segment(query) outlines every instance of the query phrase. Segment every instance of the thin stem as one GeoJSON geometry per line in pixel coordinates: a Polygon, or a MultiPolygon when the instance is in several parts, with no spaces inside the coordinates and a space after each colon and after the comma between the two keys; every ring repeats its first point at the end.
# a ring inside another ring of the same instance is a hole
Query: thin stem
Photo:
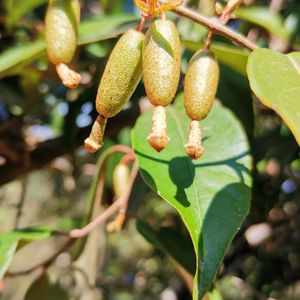
{"type": "Polygon", "coordinates": [[[135,160],[135,155],[134,153],[132,154],[125,154],[121,159],[119,163],[119,164],[123,164],[126,165],[130,162],[134,160],[135,160]]]}
{"type": "MultiPolygon", "coordinates": [[[[259,47],[248,40],[242,35],[234,31],[228,27],[224,25],[216,18],[208,18],[201,15],[189,9],[182,7],[177,7],[171,11],[177,14],[177,15],[185,17],[205,27],[214,34],[221,35],[231,40],[232,42],[244,47],[252,51],[253,51],[259,47]]],[[[168,2],[163,0],[158,0],[158,3],[161,4],[168,2]]]]}
{"type": "Polygon", "coordinates": [[[138,168],[139,170],[137,163],[135,162],[133,166],[132,170],[125,189],[121,197],[118,199],[101,214],[94,220],[88,224],[88,225],[81,229],[76,229],[71,231],[70,233],[70,237],[73,238],[80,238],[85,236],[92,230],[97,226],[108,219],[111,216],[118,210],[121,208],[126,210],[127,206],[127,204],[130,194],[135,178],[136,177],[138,173],[138,168]]]}
{"type": "Polygon", "coordinates": [[[141,32],[142,29],[146,19],[142,14],[142,18],[138,25],[136,29],[137,31],[141,32]]]}
{"type": "Polygon", "coordinates": [[[209,50],[210,49],[210,45],[212,36],[212,32],[210,31],[207,37],[206,42],[204,49],[205,50],[209,50]]]}
{"type": "Polygon", "coordinates": [[[162,20],[166,20],[166,17],[164,12],[161,12],[160,15],[160,19],[162,20]]]}

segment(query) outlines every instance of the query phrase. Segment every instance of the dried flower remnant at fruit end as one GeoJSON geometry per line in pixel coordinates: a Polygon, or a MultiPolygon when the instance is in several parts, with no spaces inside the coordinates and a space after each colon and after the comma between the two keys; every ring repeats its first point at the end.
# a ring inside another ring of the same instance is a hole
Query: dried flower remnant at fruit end
{"type": "Polygon", "coordinates": [[[169,136],[166,133],[167,124],[166,121],[166,114],[165,109],[163,106],[159,105],[154,108],[154,109],[152,117],[152,125],[151,132],[147,139],[152,148],[159,152],[163,150],[168,144],[170,140],[169,136]]]}
{"type": "Polygon", "coordinates": [[[199,121],[193,120],[190,124],[190,131],[188,137],[188,142],[186,143],[184,147],[186,152],[191,158],[196,160],[200,158],[203,155],[204,151],[201,140],[202,140],[202,136],[199,121]]]}
{"type": "Polygon", "coordinates": [[[75,53],[77,45],[77,37],[80,18],[80,6],[78,0],[50,0],[45,19],[47,52],[51,62],[56,65],[57,72],[64,85],[71,88],[76,88],[79,83],[80,83],[81,77],[78,73],[69,69],[66,64],[68,64],[72,59],[75,53]]]}
{"type": "Polygon", "coordinates": [[[68,66],[62,63],[58,63],[60,64],[56,65],[56,70],[58,75],[62,81],[63,84],[68,87],[72,89],[76,88],[80,82],[81,80],[81,75],[76,72],[68,68],[68,66]]]}
{"type": "Polygon", "coordinates": [[[84,141],[86,149],[90,152],[93,153],[99,150],[103,145],[103,141],[102,141],[106,125],[107,121],[107,118],[103,117],[104,116],[99,115],[93,125],[90,136],[84,141]]]}

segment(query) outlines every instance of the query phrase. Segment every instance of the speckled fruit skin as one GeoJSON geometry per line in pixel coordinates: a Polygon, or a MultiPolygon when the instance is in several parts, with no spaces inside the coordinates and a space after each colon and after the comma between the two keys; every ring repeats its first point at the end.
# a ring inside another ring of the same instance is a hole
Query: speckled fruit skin
{"type": "Polygon", "coordinates": [[[47,52],[51,62],[56,65],[60,63],[69,63],[72,59],[76,50],[78,29],[80,20],[80,8],[78,0],[50,0],[45,20],[46,32],[46,36],[47,52]]]}
{"type": "Polygon", "coordinates": [[[219,76],[219,68],[218,63],[215,57],[214,53],[208,50],[201,50],[196,52],[190,61],[188,67],[185,78],[184,91],[184,101],[186,112],[190,119],[199,121],[204,119],[208,114],[212,106],[216,93],[218,84],[219,76]]]}
{"type": "Polygon", "coordinates": [[[108,61],[99,86],[96,101],[96,108],[99,114],[107,118],[115,116],[125,105],[135,90],[142,76],[142,51],[144,36],[144,34],[135,30],[130,30],[122,36],[114,48],[108,61]]]}
{"type": "Polygon", "coordinates": [[[143,68],[144,84],[147,95],[152,105],[158,105],[167,106],[173,99],[177,90],[180,73],[180,39],[175,25],[170,20],[156,20],[146,33],[143,49],[143,68]]]}

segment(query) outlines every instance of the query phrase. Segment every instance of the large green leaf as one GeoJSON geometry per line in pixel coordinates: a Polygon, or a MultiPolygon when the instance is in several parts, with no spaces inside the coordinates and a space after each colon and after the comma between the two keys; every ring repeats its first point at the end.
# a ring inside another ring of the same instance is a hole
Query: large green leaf
{"type": "Polygon", "coordinates": [[[257,49],[250,55],[247,67],[248,78],[249,78],[251,88],[253,91],[263,104],[276,111],[281,116],[293,133],[299,145],[300,143],[300,73],[300,52],[295,52],[285,55],[269,49],[257,49]]]}
{"type": "Polygon", "coordinates": [[[272,13],[268,7],[251,7],[249,8],[238,8],[233,12],[240,18],[253,23],[262,27],[266,29],[270,32],[287,41],[291,33],[285,28],[281,15],[278,13],[272,13]]]}
{"type": "Polygon", "coordinates": [[[176,208],[181,216],[191,236],[196,254],[197,262],[193,296],[194,300],[201,299],[210,285],[224,256],[228,246],[248,211],[251,191],[250,190],[251,181],[249,170],[251,163],[251,158],[248,153],[249,149],[245,134],[236,118],[228,109],[214,105],[209,115],[205,120],[201,121],[203,136],[204,155],[198,161],[193,161],[186,155],[183,146],[186,142],[190,121],[186,115],[181,94],[174,106],[166,107],[168,126],[168,133],[171,139],[170,143],[162,152],[158,153],[150,147],[146,139],[151,127],[151,112],[141,115],[137,121],[132,133],[132,143],[142,175],[147,184],[163,198],[176,208]]]}
{"type": "MultiPolygon", "coordinates": [[[[80,25],[78,39],[78,45],[80,45],[103,40],[114,37],[119,34],[125,32],[130,24],[133,25],[138,19],[137,17],[120,15],[121,16],[105,17],[99,19],[82,21],[80,25]]],[[[46,57],[46,43],[44,39],[40,39],[28,44],[23,44],[7,50],[0,54],[0,78],[8,75],[12,75],[21,73],[24,67],[42,58],[46,57]]]]}
{"type": "MultiPolygon", "coordinates": [[[[240,49],[238,47],[219,42],[211,42],[210,50],[214,52],[219,62],[220,62],[230,67],[234,70],[245,76],[246,76],[246,70],[247,60],[249,55],[249,51],[240,49]]],[[[204,48],[205,44],[186,40],[181,40],[181,44],[189,50],[195,52],[202,48],[204,48]]]]}
{"type": "Polygon", "coordinates": [[[39,240],[45,239],[51,236],[53,230],[49,228],[32,228],[20,230],[11,231],[0,235],[0,280],[1,280],[8,268],[10,264],[19,242],[22,240],[26,241],[39,240]]]}

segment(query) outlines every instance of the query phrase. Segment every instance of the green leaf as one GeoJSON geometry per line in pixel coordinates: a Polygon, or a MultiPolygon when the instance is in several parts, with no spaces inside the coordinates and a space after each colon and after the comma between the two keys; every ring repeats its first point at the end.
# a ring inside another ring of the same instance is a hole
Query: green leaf
{"type": "Polygon", "coordinates": [[[45,227],[39,228],[30,228],[21,230],[17,230],[5,233],[0,236],[0,280],[2,279],[10,264],[19,242],[22,240],[24,241],[41,240],[45,239],[51,236],[53,230],[45,227]]]}
{"type": "Polygon", "coordinates": [[[266,29],[270,32],[285,40],[289,39],[290,33],[285,27],[281,15],[278,13],[272,13],[268,7],[251,7],[249,8],[237,8],[234,12],[238,17],[242,19],[253,23],[262,27],[266,29]]]}
{"type": "MultiPolygon", "coordinates": [[[[82,45],[111,38],[123,33],[127,30],[129,26],[139,19],[133,16],[119,15],[121,16],[105,17],[99,19],[82,21],[80,25],[78,39],[78,45],[82,45]]],[[[0,54],[0,78],[10,75],[20,74],[24,67],[42,58],[46,57],[46,43],[44,39],[40,39],[33,42],[14,47],[5,51],[0,54]]]]}
{"type": "MultiPolygon", "coordinates": [[[[234,70],[245,76],[246,76],[246,70],[247,60],[249,55],[249,51],[241,49],[235,46],[230,45],[219,42],[211,42],[210,50],[214,52],[219,62],[220,62],[230,67],[234,70]]],[[[189,50],[195,52],[202,48],[204,48],[205,44],[186,40],[181,40],[181,44],[189,50]]]]}
{"type": "Polygon", "coordinates": [[[171,139],[169,144],[162,152],[158,153],[150,147],[146,139],[151,127],[151,112],[141,115],[138,119],[132,133],[132,143],[142,175],[147,184],[163,198],[176,208],[181,216],[191,236],[196,254],[197,261],[193,299],[201,299],[210,285],[225,254],[226,250],[248,211],[251,192],[250,188],[251,182],[249,171],[251,163],[251,158],[248,153],[249,149],[245,134],[236,118],[228,109],[214,105],[210,113],[206,119],[200,122],[202,127],[203,145],[205,149],[204,155],[198,161],[192,161],[186,154],[183,147],[186,142],[189,129],[190,120],[186,115],[181,94],[173,106],[166,107],[168,127],[167,132],[171,139]]]}
{"type": "Polygon", "coordinates": [[[191,241],[184,236],[181,232],[170,227],[162,227],[158,230],[153,229],[149,224],[141,220],[137,220],[136,225],[137,229],[144,237],[148,241],[160,249],[168,254],[174,259],[191,274],[195,275],[196,265],[195,253],[191,241]]]}
{"type": "Polygon", "coordinates": [[[18,74],[22,68],[40,58],[46,55],[46,42],[43,40],[37,40],[28,44],[24,44],[13,48],[8,49],[0,54],[0,78],[10,75],[18,74]]]}
{"type": "Polygon", "coordinates": [[[276,111],[282,118],[291,130],[300,146],[300,74],[300,52],[295,52],[285,55],[269,49],[257,49],[250,55],[247,67],[247,71],[250,84],[252,90],[264,105],[276,111]]]}
{"type": "Polygon", "coordinates": [[[103,40],[118,36],[126,31],[131,27],[133,22],[137,22],[140,18],[130,15],[120,15],[116,16],[112,16],[104,17],[100,19],[92,19],[80,22],[77,45],[81,45],[103,40]]]}
{"type": "Polygon", "coordinates": [[[27,1],[21,0],[7,0],[5,1],[5,5],[7,12],[7,16],[6,23],[8,27],[9,27],[16,24],[21,17],[26,13],[47,2],[49,1],[47,0],[25,0],[27,1]]]}

